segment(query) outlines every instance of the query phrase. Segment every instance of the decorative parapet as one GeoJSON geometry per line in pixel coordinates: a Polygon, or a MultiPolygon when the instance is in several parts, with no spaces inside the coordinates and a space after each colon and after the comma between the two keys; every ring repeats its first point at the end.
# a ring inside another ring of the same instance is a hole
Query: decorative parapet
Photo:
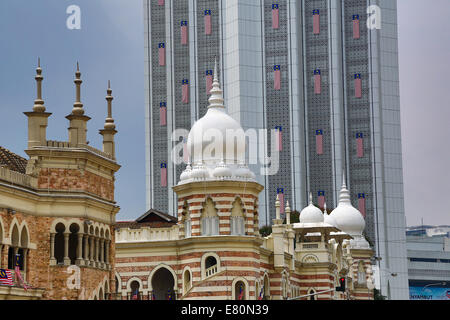
{"type": "Polygon", "coordinates": [[[113,160],[115,159],[108,153],[106,153],[98,149],[93,147],[86,144],[71,145],[69,142],[65,141],[58,141],[48,140],[47,143],[47,147],[56,148],[77,148],[84,149],[90,152],[108,159],[113,160]]]}
{"type": "Polygon", "coordinates": [[[0,180],[2,180],[8,182],[12,184],[30,188],[37,188],[37,178],[15,171],[9,170],[8,168],[0,167],[0,180]]]}
{"type": "Polygon", "coordinates": [[[169,228],[156,228],[144,227],[137,229],[124,228],[116,229],[116,243],[139,242],[151,242],[162,241],[179,240],[179,230],[178,225],[174,226],[169,228]]]}

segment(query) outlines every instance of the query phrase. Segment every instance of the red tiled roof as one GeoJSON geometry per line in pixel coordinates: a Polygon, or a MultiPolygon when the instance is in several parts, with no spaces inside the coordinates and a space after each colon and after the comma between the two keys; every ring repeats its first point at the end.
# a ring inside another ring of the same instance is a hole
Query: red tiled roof
{"type": "Polygon", "coordinates": [[[19,172],[25,174],[26,170],[27,160],[24,158],[0,146],[0,167],[5,167],[11,170],[19,172]]]}

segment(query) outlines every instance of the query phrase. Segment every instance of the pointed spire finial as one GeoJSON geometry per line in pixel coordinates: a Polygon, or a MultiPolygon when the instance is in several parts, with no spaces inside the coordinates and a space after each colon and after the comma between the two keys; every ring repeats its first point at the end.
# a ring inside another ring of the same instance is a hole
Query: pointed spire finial
{"type": "Polygon", "coordinates": [[[327,209],[326,202],[324,202],[324,212],[323,210],[324,215],[327,215],[327,209]]]}
{"type": "Polygon", "coordinates": [[[105,121],[104,128],[107,130],[114,130],[115,128],[114,120],[112,117],[112,100],[114,99],[112,95],[112,90],[110,86],[110,80],[108,80],[107,97],[106,95],[107,105],[107,117],[105,121]]]}
{"type": "Polygon", "coordinates": [[[342,187],[346,187],[346,181],[345,168],[343,168],[342,173],[343,171],[342,183],[342,187]]]}
{"type": "Polygon", "coordinates": [[[45,108],[43,99],[42,98],[42,80],[43,82],[42,70],[40,66],[40,59],[38,56],[38,65],[36,69],[36,74],[35,78],[37,86],[37,96],[34,102],[33,111],[34,112],[45,112],[45,108]]]}
{"type": "Polygon", "coordinates": [[[72,114],[77,115],[82,115],[84,114],[83,105],[81,102],[81,86],[82,82],[81,77],[81,73],[79,69],[79,64],[77,61],[77,69],[75,75],[76,76],[74,82],[76,86],[76,100],[74,104],[74,106],[72,110],[72,114]]]}
{"type": "Polygon", "coordinates": [[[224,103],[223,92],[220,86],[218,74],[218,61],[216,57],[215,62],[214,77],[212,87],[210,91],[211,97],[210,95],[208,109],[211,108],[218,108],[223,109],[225,108],[224,103]]]}
{"type": "Polygon", "coordinates": [[[342,187],[339,196],[339,205],[344,204],[346,205],[349,204],[351,205],[350,198],[350,194],[348,188],[347,190],[346,182],[345,169],[343,169],[342,187]]]}
{"type": "Polygon", "coordinates": [[[313,201],[312,192],[309,192],[309,205],[313,205],[313,201]]]}

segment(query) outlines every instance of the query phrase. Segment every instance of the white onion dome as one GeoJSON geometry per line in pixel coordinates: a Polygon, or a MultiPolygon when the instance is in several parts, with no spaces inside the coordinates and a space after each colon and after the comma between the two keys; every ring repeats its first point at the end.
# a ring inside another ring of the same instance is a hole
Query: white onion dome
{"type": "Polygon", "coordinates": [[[226,179],[232,177],[232,171],[229,167],[225,165],[226,164],[222,161],[213,171],[213,176],[216,178],[226,179]]]}
{"type": "Polygon", "coordinates": [[[188,135],[187,146],[193,162],[203,161],[206,165],[215,165],[219,163],[223,160],[227,164],[235,164],[245,160],[245,154],[246,148],[244,131],[238,122],[226,113],[223,96],[223,92],[220,87],[217,74],[217,66],[216,66],[209,104],[207,112],[204,116],[194,123],[188,135]],[[227,133],[230,147],[233,151],[228,150],[228,155],[226,149],[227,133]],[[242,137],[242,143],[239,143],[239,137],[242,137]],[[238,138],[238,143],[235,142],[236,135],[238,138]]]}
{"type": "Polygon", "coordinates": [[[343,182],[344,180],[340,193],[338,206],[333,210],[327,219],[328,221],[334,220],[334,225],[346,233],[352,236],[361,236],[364,230],[365,226],[365,221],[361,213],[357,209],[352,206],[350,199],[350,195],[349,191],[346,186],[344,177],[343,182]]]}
{"type": "Polygon", "coordinates": [[[235,170],[235,174],[238,178],[249,179],[250,179],[254,177],[254,175],[245,164],[240,164],[236,171],[235,170]]]}
{"type": "Polygon", "coordinates": [[[309,199],[309,205],[303,209],[300,213],[299,219],[300,223],[321,223],[325,220],[323,214],[320,209],[313,204],[312,199],[312,195],[310,192],[309,199]]]}
{"type": "Polygon", "coordinates": [[[192,179],[203,179],[207,177],[208,175],[208,170],[204,167],[202,163],[197,163],[193,168],[190,175],[192,179]]]}

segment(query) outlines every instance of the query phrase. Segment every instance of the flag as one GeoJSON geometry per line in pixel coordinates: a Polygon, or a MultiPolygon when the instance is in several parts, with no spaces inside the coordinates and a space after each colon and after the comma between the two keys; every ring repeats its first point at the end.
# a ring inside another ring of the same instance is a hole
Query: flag
{"type": "Polygon", "coordinates": [[[354,77],[355,96],[357,98],[361,98],[362,96],[362,85],[361,74],[355,74],[354,77]]]}
{"type": "Polygon", "coordinates": [[[242,284],[240,287],[240,288],[238,300],[242,300],[243,298],[244,293],[242,284]]]}
{"type": "Polygon", "coordinates": [[[316,34],[320,34],[320,13],[319,9],[315,9],[317,10],[313,10],[313,33],[316,34]]]}
{"type": "Polygon", "coordinates": [[[324,209],[325,199],[325,191],[320,190],[319,192],[318,190],[318,204],[321,209],[324,209]]]}
{"type": "Polygon", "coordinates": [[[161,102],[160,105],[160,125],[162,126],[166,126],[167,122],[167,109],[166,104],[165,102],[161,102]]]}
{"type": "Polygon", "coordinates": [[[167,187],[167,165],[164,161],[160,166],[161,168],[161,186],[163,187],[167,187]]]}
{"type": "Polygon", "coordinates": [[[279,8],[278,4],[272,4],[272,28],[274,29],[278,29],[279,27],[279,8]]]}
{"type": "Polygon", "coordinates": [[[357,150],[357,156],[358,158],[362,158],[363,156],[363,133],[358,133],[356,134],[357,150]]]}
{"type": "Polygon", "coordinates": [[[284,188],[278,188],[277,191],[278,196],[280,203],[280,213],[284,213],[284,188]]]}
{"type": "Polygon", "coordinates": [[[315,71],[314,69],[314,93],[316,94],[320,94],[321,92],[321,73],[320,69],[316,69],[315,71]]]}
{"type": "Polygon", "coordinates": [[[206,10],[204,11],[204,15],[205,33],[207,35],[211,35],[212,31],[211,22],[211,10],[206,10]]]}
{"type": "Polygon", "coordinates": [[[280,65],[275,65],[274,68],[274,90],[280,90],[281,88],[281,70],[280,65]]]}
{"type": "Polygon", "coordinates": [[[188,25],[187,21],[181,21],[181,44],[183,45],[187,45],[188,43],[188,25]]]}
{"type": "Polygon", "coordinates": [[[161,66],[165,66],[166,62],[165,44],[166,43],[159,43],[158,48],[159,46],[159,65],[161,66]]]}
{"type": "Polygon", "coordinates": [[[277,135],[277,151],[282,151],[282,126],[279,126],[275,127],[277,135]]]}
{"type": "Polygon", "coordinates": [[[182,102],[186,104],[189,103],[189,80],[187,79],[183,79],[182,82],[182,102]]]}
{"type": "Polygon", "coordinates": [[[158,5],[163,6],[165,2],[164,0],[158,0],[158,5]]]}
{"type": "Polygon", "coordinates": [[[258,300],[262,300],[263,299],[264,287],[263,285],[262,287],[259,294],[258,299],[258,300]]]}
{"type": "Polygon", "coordinates": [[[166,300],[172,300],[172,295],[170,289],[168,291],[168,299],[166,300]]]}
{"type": "Polygon", "coordinates": [[[355,39],[359,39],[360,37],[360,20],[359,15],[353,15],[353,38],[355,39]]]}
{"type": "Polygon", "coordinates": [[[25,290],[26,292],[28,289],[28,287],[22,277],[20,270],[21,260],[21,256],[20,254],[16,254],[15,257],[15,273],[20,282],[25,290]]]}
{"type": "Polygon", "coordinates": [[[365,194],[363,193],[358,193],[358,209],[364,217],[366,216],[365,199],[365,194]]]}
{"type": "Polygon", "coordinates": [[[212,88],[213,78],[213,71],[211,70],[206,70],[206,93],[209,94],[212,88]]]}
{"type": "Polygon", "coordinates": [[[189,154],[187,146],[187,139],[185,138],[183,138],[183,159],[185,163],[188,163],[189,161],[189,154]]]}
{"type": "Polygon", "coordinates": [[[323,130],[316,130],[316,152],[318,155],[322,155],[323,153],[323,130]]]}
{"type": "Polygon", "coordinates": [[[13,286],[13,283],[12,274],[10,270],[0,269],[0,285],[4,285],[13,286]]]}

